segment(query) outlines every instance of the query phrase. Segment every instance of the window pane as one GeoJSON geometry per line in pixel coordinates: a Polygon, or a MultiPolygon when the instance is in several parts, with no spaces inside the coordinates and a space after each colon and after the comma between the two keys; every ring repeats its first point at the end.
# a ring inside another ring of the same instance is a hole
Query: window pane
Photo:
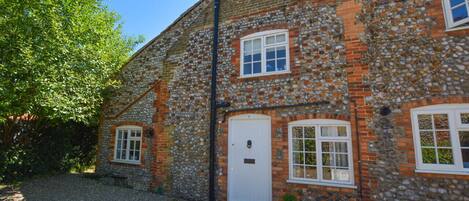
{"type": "Polygon", "coordinates": [[[139,152],[140,148],[140,141],[136,141],[135,150],[138,150],[139,152]]]}
{"type": "Polygon", "coordinates": [[[457,6],[458,5],[464,2],[466,0],[450,0],[450,3],[451,7],[457,6]]]}
{"type": "Polygon", "coordinates": [[[117,149],[116,154],[116,159],[121,159],[121,150],[119,149],[117,149]]]}
{"type": "Polygon", "coordinates": [[[437,163],[436,158],[436,152],[434,148],[424,148],[423,147],[422,152],[423,163],[431,164],[435,164],[437,163]]]}
{"type": "Polygon", "coordinates": [[[126,154],[126,150],[122,150],[122,155],[121,159],[126,160],[127,159],[126,154]]]}
{"type": "Polygon", "coordinates": [[[460,150],[462,151],[463,164],[464,168],[469,168],[469,149],[464,149],[460,150]]]}
{"type": "Polygon", "coordinates": [[[336,181],[350,181],[350,171],[346,169],[332,169],[332,179],[336,181]]]}
{"type": "Polygon", "coordinates": [[[256,62],[258,63],[253,63],[253,71],[254,75],[256,73],[261,73],[261,62],[256,62]]]}
{"type": "Polygon", "coordinates": [[[432,119],[431,115],[430,115],[424,114],[426,115],[418,115],[418,119],[419,129],[431,129],[433,128],[432,123],[432,119]]]}
{"type": "Polygon", "coordinates": [[[293,152],[293,163],[296,164],[304,164],[304,153],[302,152],[293,152]]]}
{"type": "Polygon", "coordinates": [[[282,71],[286,69],[286,59],[281,59],[277,60],[277,71],[282,71]]]}
{"type": "Polygon", "coordinates": [[[347,143],[345,142],[336,142],[335,145],[335,152],[342,153],[346,153],[348,152],[347,147],[347,143]]]}
{"type": "Polygon", "coordinates": [[[253,57],[252,58],[255,63],[257,60],[257,62],[261,61],[261,53],[260,52],[258,53],[253,54],[253,57]]]}
{"type": "Polygon", "coordinates": [[[468,147],[469,149],[469,131],[460,131],[459,134],[459,136],[461,147],[468,147]]]}
{"type": "Polygon", "coordinates": [[[278,47],[277,50],[277,58],[285,58],[286,56],[286,50],[285,46],[281,46],[283,47],[278,47]]]}
{"type": "Polygon", "coordinates": [[[131,130],[131,137],[135,137],[135,130],[131,130]]]}
{"type": "Polygon", "coordinates": [[[305,151],[311,151],[309,152],[316,151],[316,145],[315,140],[305,140],[305,151]]]}
{"type": "Polygon", "coordinates": [[[262,49],[261,48],[261,39],[254,39],[253,44],[253,51],[258,50],[262,49]]]}
{"type": "Polygon", "coordinates": [[[439,163],[442,164],[453,164],[453,156],[452,149],[438,149],[438,155],[439,163]]]}
{"type": "Polygon", "coordinates": [[[322,154],[322,164],[325,166],[334,166],[333,161],[332,163],[333,155],[331,154],[322,154]]]}
{"type": "Polygon", "coordinates": [[[122,130],[118,130],[118,139],[122,139],[122,130]]]}
{"type": "Polygon", "coordinates": [[[268,72],[272,72],[275,71],[276,67],[275,69],[275,60],[270,60],[272,61],[267,61],[266,66],[267,64],[266,69],[266,71],[268,72]]]}
{"type": "Polygon", "coordinates": [[[431,131],[423,131],[421,132],[420,133],[420,138],[421,146],[435,146],[433,132],[431,131]]]}
{"type": "Polygon", "coordinates": [[[126,139],[128,138],[128,130],[124,130],[123,133],[123,138],[126,139]]]}
{"type": "Polygon", "coordinates": [[[322,145],[322,152],[333,152],[332,142],[322,142],[321,145],[322,143],[321,147],[322,145]]]}
{"type": "Polygon", "coordinates": [[[245,41],[244,44],[244,53],[247,54],[245,53],[250,54],[252,51],[252,40],[248,40],[250,41],[245,41]]]}
{"type": "Polygon", "coordinates": [[[466,6],[464,4],[461,6],[457,7],[453,9],[452,8],[453,21],[456,22],[457,22],[464,19],[468,17],[468,12],[466,6]]]}
{"type": "Polygon", "coordinates": [[[141,137],[141,131],[139,130],[136,131],[136,136],[139,137],[141,137]]]}
{"type": "Polygon", "coordinates": [[[449,129],[448,119],[448,115],[446,114],[437,114],[433,115],[435,127],[437,129],[449,129]]]}
{"type": "Polygon", "coordinates": [[[246,75],[252,74],[252,68],[251,70],[252,64],[250,63],[246,64],[244,64],[244,67],[243,74],[246,75]]]}
{"type": "Polygon", "coordinates": [[[134,148],[134,141],[130,141],[130,150],[133,150],[134,148]]]}
{"type": "Polygon", "coordinates": [[[347,136],[347,131],[345,126],[342,126],[338,127],[338,135],[342,137],[343,136],[347,136]]]}
{"type": "Polygon", "coordinates": [[[317,153],[305,153],[305,164],[308,165],[317,165],[316,154],[317,153]]]}
{"type": "Polygon", "coordinates": [[[287,41],[286,40],[285,34],[280,34],[276,36],[276,42],[279,43],[287,41]]]}
{"type": "Polygon", "coordinates": [[[340,136],[338,137],[343,137],[347,136],[346,131],[344,132],[343,128],[339,129],[342,131],[340,133],[338,127],[334,126],[324,126],[322,127],[321,128],[321,136],[328,137],[335,137],[340,136]]]}
{"type": "Polygon", "coordinates": [[[332,172],[331,168],[323,168],[323,179],[326,180],[332,180],[332,172]]]}
{"type": "Polygon", "coordinates": [[[336,164],[334,165],[341,167],[348,167],[348,155],[346,154],[336,154],[336,164]]]}
{"type": "Polygon", "coordinates": [[[244,58],[244,63],[248,62],[252,62],[252,55],[248,54],[250,55],[245,55],[244,58]]]}
{"type": "Polygon", "coordinates": [[[123,140],[122,142],[123,144],[122,148],[123,147],[122,149],[127,149],[127,140],[123,140]]]}
{"type": "Polygon", "coordinates": [[[307,166],[306,168],[305,166],[306,172],[305,172],[306,174],[306,178],[311,179],[317,179],[317,167],[315,167],[307,166]]]}
{"type": "Polygon", "coordinates": [[[300,178],[304,178],[304,170],[303,166],[299,166],[295,165],[293,167],[293,173],[294,177],[300,178]]]}
{"type": "Polygon", "coordinates": [[[134,160],[134,151],[129,151],[129,160],[134,160]]]}
{"type": "Polygon", "coordinates": [[[461,113],[461,124],[469,124],[469,113],[461,113]]]}
{"type": "Polygon", "coordinates": [[[304,127],[304,134],[305,136],[303,137],[308,138],[315,138],[315,127],[304,127]]]}
{"type": "Polygon", "coordinates": [[[138,151],[135,152],[135,158],[134,156],[135,160],[139,160],[140,158],[140,152],[138,151]]]}
{"type": "Polygon", "coordinates": [[[269,60],[275,59],[275,48],[269,48],[265,51],[267,51],[266,55],[266,59],[269,60]]]}
{"type": "Polygon", "coordinates": [[[303,140],[299,139],[293,139],[292,144],[293,142],[293,150],[296,151],[303,151],[303,140]]]}
{"type": "Polygon", "coordinates": [[[118,138],[116,148],[120,149],[121,147],[122,149],[121,145],[122,147],[122,140],[119,140],[118,138]]]}
{"type": "Polygon", "coordinates": [[[269,45],[270,44],[274,44],[275,42],[275,36],[268,36],[270,37],[266,37],[266,44],[269,45]]]}
{"type": "Polygon", "coordinates": [[[303,127],[294,127],[292,128],[293,134],[293,138],[303,138],[303,127]]]}
{"type": "Polygon", "coordinates": [[[451,145],[450,132],[448,131],[438,131],[436,132],[437,146],[440,147],[450,147],[451,145]]]}

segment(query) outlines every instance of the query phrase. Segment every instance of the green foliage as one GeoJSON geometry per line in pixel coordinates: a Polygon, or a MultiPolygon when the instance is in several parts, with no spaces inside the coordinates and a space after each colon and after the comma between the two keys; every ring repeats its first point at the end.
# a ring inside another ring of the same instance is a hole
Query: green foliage
{"type": "MultiPolygon", "coordinates": [[[[0,122],[4,121],[9,117],[30,114],[47,118],[53,120],[88,122],[91,117],[95,117],[99,107],[103,100],[103,91],[110,86],[115,86],[117,82],[111,79],[128,57],[136,44],[142,41],[142,39],[127,38],[122,36],[118,15],[109,11],[102,4],[100,0],[0,0],[0,122]]],[[[20,155],[24,153],[9,153],[15,155],[20,155]]]]}
{"type": "MultiPolygon", "coordinates": [[[[66,122],[68,123],[55,123],[48,121],[32,120],[34,121],[26,121],[18,122],[15,132],[15,142],[10,145],[0,144],[0,182],[13,182],[36,175],[52,173],[68,172],[72,169],[82,171],[94,164],[96,152],[97,136],[97,125],[86,125],[82,123],[66,122]]],[[[0,124],[0,131],[3,129],[0,124]]]]}
{"type": "Polygon", "coordinates": [[[282,199],[284,200],[282,201],[297,201],[297,199],[294,195],[290,194],[285,194],[282,199]]]}

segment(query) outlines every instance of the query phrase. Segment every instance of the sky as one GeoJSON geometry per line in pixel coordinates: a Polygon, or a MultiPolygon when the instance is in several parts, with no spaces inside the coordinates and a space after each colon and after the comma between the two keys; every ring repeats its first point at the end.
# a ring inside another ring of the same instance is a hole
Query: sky
{"type": "Polygon", "coordinates": [[[127,36],[135,36],[143,35],[146,40],[137,47],[136,47],[135,51],[142,47],[149,41],[155,37],[165,29],[185,11],[197,2],[199,0],[103,0],[103,3],[108,6],[110,10],[117,12],[121,17],[121,21],[123,24],[123,33],[127,36]]]}

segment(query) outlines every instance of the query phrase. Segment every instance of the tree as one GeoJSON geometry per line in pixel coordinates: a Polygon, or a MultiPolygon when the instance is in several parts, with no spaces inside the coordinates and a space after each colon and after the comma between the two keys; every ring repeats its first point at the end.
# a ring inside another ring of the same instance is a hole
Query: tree
{"type": "Polygon", "coordinates": [[[108,10],[100,0],[0,0],[0,122],[18,118],[25,114],[52,120],[86,122],[96,116],[98,109],[102,102],[105,89],[118,83],[113,77],[129,56],[134,46],[142,40],[122,36],[121,25],[117,14],[108,10]]]}

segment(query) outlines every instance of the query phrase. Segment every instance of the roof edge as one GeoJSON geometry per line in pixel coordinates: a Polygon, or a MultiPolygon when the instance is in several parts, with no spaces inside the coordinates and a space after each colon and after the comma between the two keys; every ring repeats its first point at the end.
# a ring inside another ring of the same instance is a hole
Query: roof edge
{"type": "Polygon", "coordinates": [[[162,35],[166,32],[168,31],[179,22],[192,11],[201,4],[201,3],[206,0],[200,0],[197,2],[189,8],[184,12],[175,20],[168,26],[156,36],[152,39],[130,56],[128,60],[122,65],[121,69],[123,68],[127,65],[139,55],[155,41],[162,35]]]}

